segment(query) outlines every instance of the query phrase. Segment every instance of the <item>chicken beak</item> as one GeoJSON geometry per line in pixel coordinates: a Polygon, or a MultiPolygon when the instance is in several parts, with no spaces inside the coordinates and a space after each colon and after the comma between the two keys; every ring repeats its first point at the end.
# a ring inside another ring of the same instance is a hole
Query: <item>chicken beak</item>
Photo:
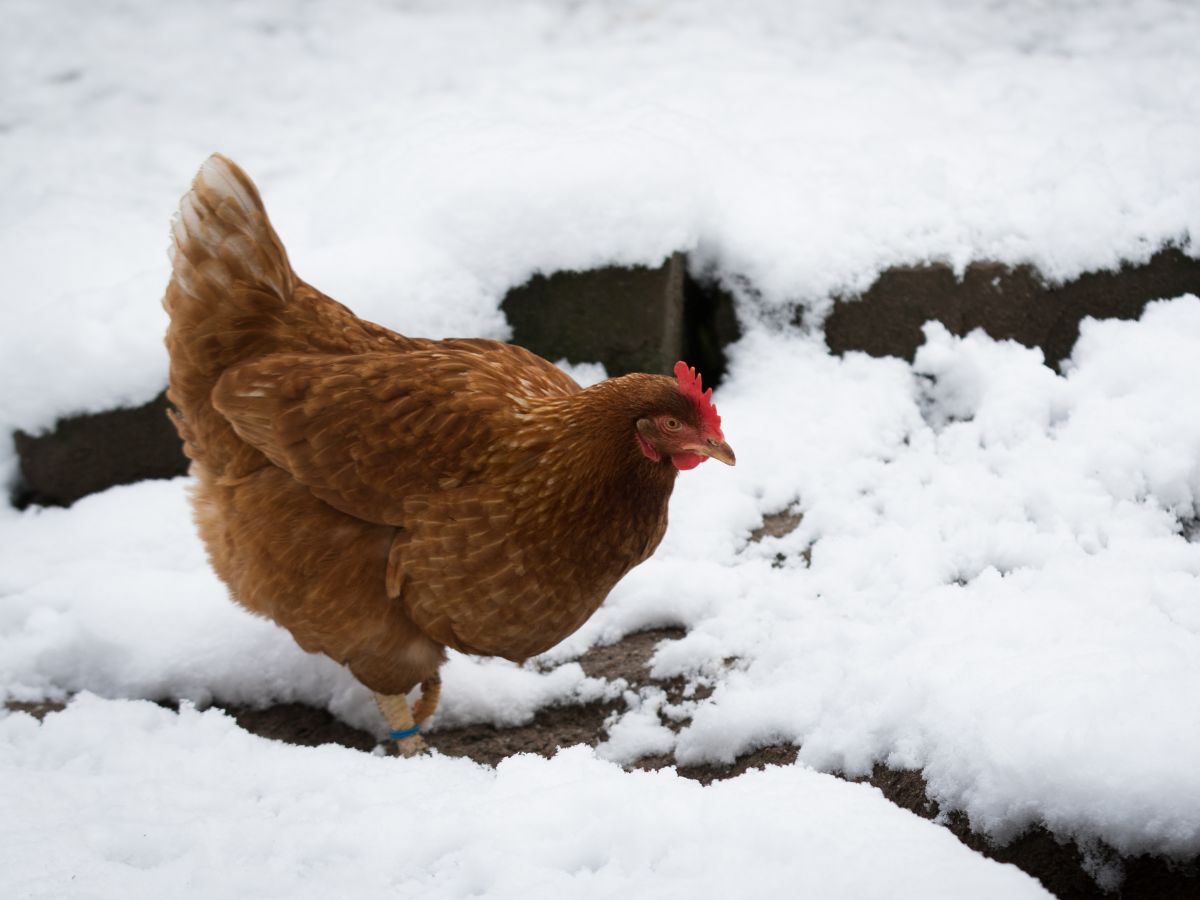
{"type": "Polygon", "coordinates": [[[736,465],[736,458],[734,452],[727,442],[723,441],[719,441],[714,438],[709,438],[704,447],[700,448],[698,452],[708,457],[718,460],[727,465],[732,466],[736,465]]]}

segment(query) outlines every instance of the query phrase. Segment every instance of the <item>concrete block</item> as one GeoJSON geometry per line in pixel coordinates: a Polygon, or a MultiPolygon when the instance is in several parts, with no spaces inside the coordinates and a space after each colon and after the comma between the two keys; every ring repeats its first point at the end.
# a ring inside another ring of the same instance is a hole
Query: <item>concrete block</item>
{"type": "Polygon", "coordinates": [[[937,319],[955,334],[963,335],[978,327],[996,339],[1011,339],[1043,350],[1048,364],[1055,367],[1070,354],[1079,333],[1079,323],[1085,317],[1133,319],[1139,317],[1148,301],[1200,292],[1200,262],[1173,248],[1158,251],[1146,264],[1122,266],[1118,271],[1087,273],[1072,281],[1058,285],[1047,284],[1030,266],[1012,268],[993,263],[971,264],[960,281],[946,265],[895,268],[884,272],[860,298],[839,300],[825,322],[826,343],[836,353],[858,350],[877,356],[893,355],[911,360],[923,340],[922,323],[937,319]]]}
{"type": "Polygon", "coordinates": [[[501,305],[513,329],[513,342],[553,361],[564,358],[571,362],[601,361],[611,376],[637,371],[666,374],[683,355],[683,335],[685,260],[681,253],[673,255],[659,268],[610,267],[584,272],[559,272],[549,276],[539,275],[508,293],[501,305]]]}
{"type": "Polygon", "coordinates": [[[52,431],[37,436],[18,431],[14,435],[19,464],[19,480],[13,499],[15,505],[69,505],[79,498],[115,485],[131,483],[148,478],[170,478],[186,473],[189,462],[183,454],[180,439],[166,416],[167,402],[164,393],[142,406],[60,419],[52,431]]]}

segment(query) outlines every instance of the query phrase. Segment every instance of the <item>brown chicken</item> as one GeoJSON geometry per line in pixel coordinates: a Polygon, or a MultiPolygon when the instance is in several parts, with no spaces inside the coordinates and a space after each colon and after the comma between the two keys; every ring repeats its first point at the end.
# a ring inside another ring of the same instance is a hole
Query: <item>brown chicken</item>
{"type": "Polygon", "coordinates": [[[216,154],[203,165],[173,222],[172,277],[165,294],[173,419],[193,462],[195,519],[213,566],[239,603],[287,628],[301,647],[344,663],[375,695],[403,755],[423,749],[419,728],[436,706],[446,648],[522,661],[547,649],[580,627],[624,574],[651,555],[663,537],[675,474],[711,458],[735,464],[715,409],[695,372],[679,362],[675,379],[647,374],[624,375],[583,390],[563,371],[520,347],[480,339],[431,340],[407,337],[359,318],[297,277],[251,180],[232,162],[216,154]],[[419,684],[422,697],[410,711],[405,695],[419,684]]]}

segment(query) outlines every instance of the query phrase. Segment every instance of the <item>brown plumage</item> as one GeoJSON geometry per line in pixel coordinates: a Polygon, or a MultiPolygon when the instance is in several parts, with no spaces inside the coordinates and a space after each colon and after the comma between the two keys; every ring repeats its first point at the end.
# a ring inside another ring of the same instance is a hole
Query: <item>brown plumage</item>
{"type": "MultiPolygon", "coordinates": [[[[286,627],[302,647],[342,661],[377,696],[394,729],[413,724],[401,695],[422,683],[429,696],[418,718],[431,713],[445,647],[520,661],[545,650],[573,632],[590,616],[621,577],[653,552],[664,533],[675,474],[711,457],[734,463],[714,409],[682,363],[675,379],[634,373],[583,390],[561,370],[522,348],[486,340],[413,339],[360,319],[296,277],[251,180],[231,161],[215,155],[201,168],[173,226],[173,275],[163,300],[171,319],[166,340],[171,359],[169,397],[178,410],[175,422],[193,464],[195,517],[213,566],[240,604],[286,627]]],[[[418,736],[400,741],[405,753],[420,748],[418,736]]]]}

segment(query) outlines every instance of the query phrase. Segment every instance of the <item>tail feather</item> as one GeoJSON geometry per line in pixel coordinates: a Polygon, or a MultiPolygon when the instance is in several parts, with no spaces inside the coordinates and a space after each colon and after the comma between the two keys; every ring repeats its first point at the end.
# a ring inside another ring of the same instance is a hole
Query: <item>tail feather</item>
{"type": "Polygon", "coordinates": [[[214,471],[230,473],[264,462],[257,452],[238,438],[229,424],[211,405],[212,390],[224,371],[237,364],[277,352],[354,353],[376,350],[405,350],[426,344],[357,318],[349,310],[303,282],[292,269],[286,251],[271,224],[255,184],[235,163],[216,153],[201,166],[172,223],[172,274],[163,302],[171,318],[165,341],[170,355],[169,398],[179,412],[175,420],[189,455],[214,471]]]}
{"type": "Polygon", "coordinates": [[[191,189],[181,200],[179,211],[172,223],[172,245],[170,249],[174,280],[185,297],[203,300],[212,289],[227,291],[235,284],[263,289],[283,302],[292,293],[296,280],[283,246],[271,225],[260,196],[254,184],[236,164],[220,154],[213,154],[203,165],[194,179],[191,189]]]}
{"type": "Polygon", "coordinates": [[[166,338],[170,359],[169,397],[179,413],[172,417],[191,457],[222,471],[248,451],[211,405],[212,387],[227,368],[249,358],[276,351],[286,342],[288,306],[300,282],[270,221],[255,185],[234,162],[216,153],[202,165],[172,222],[170,256],[173,272],[163,301],[171,319],[166,338]]]}

